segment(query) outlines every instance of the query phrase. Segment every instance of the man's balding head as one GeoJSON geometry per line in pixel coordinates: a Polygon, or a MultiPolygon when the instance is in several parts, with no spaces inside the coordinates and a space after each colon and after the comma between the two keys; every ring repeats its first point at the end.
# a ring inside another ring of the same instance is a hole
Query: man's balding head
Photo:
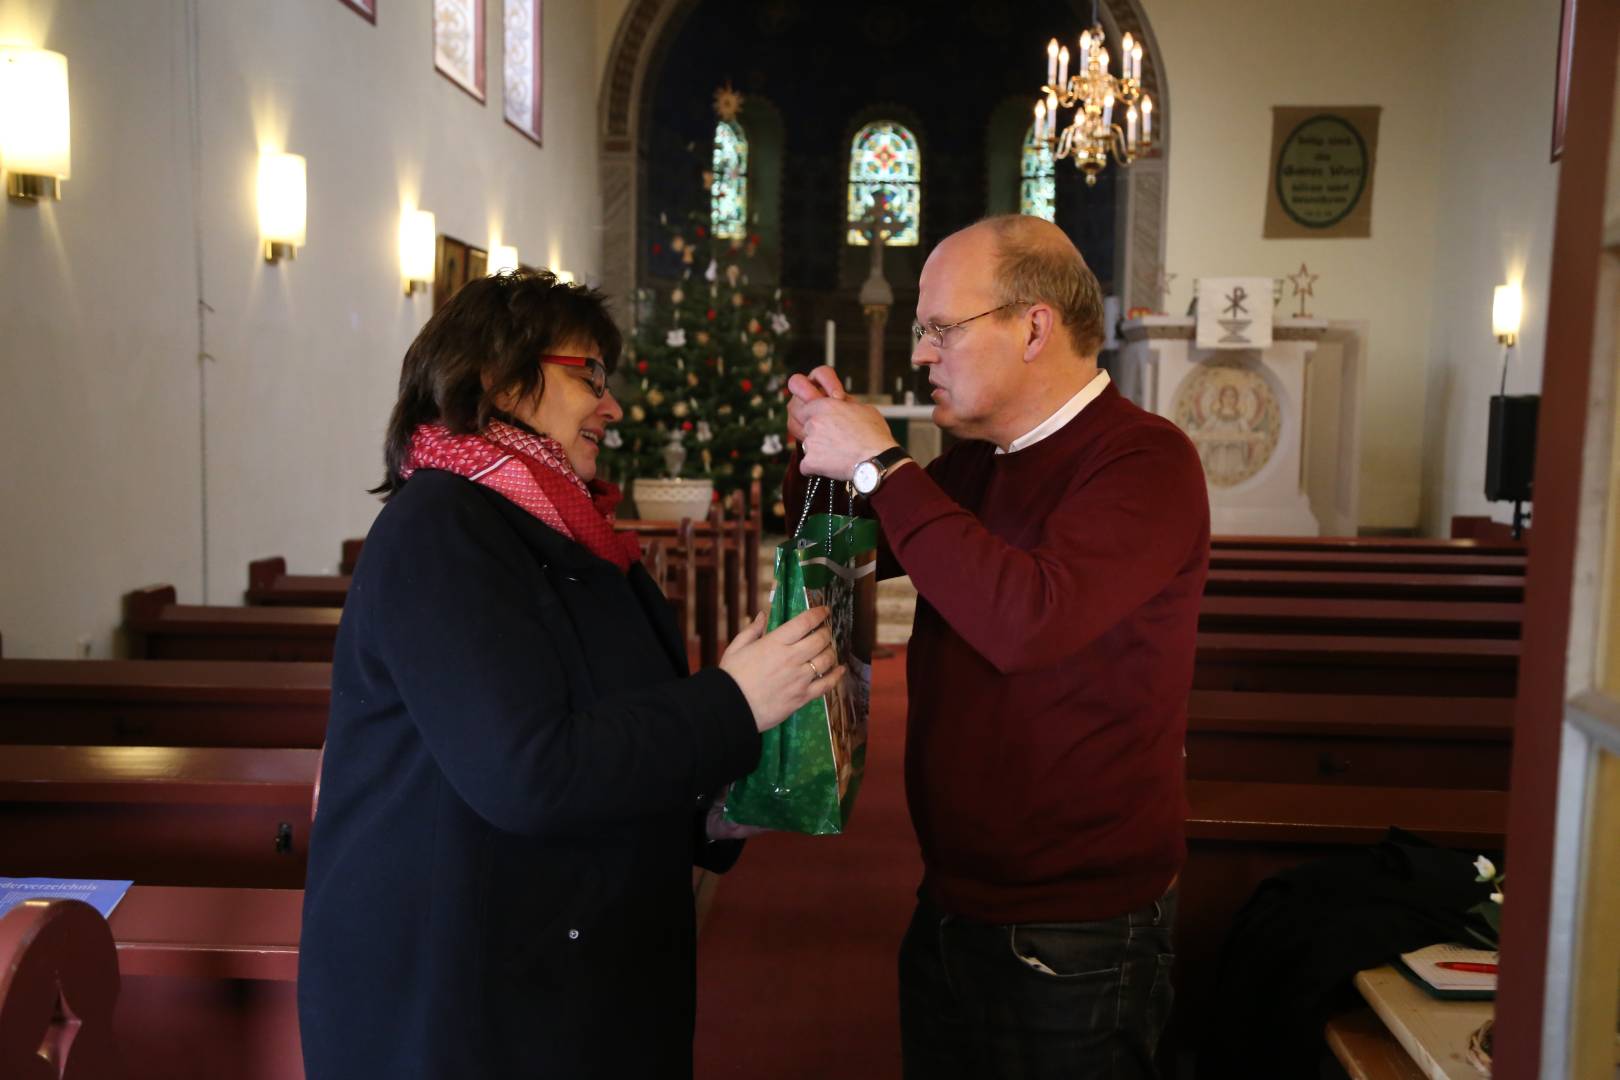
{"type": "Polygon", "coordinates": [[[1095,358],[1105,338],[1100,284],[1073,243],[1057,225],[1036,217],[1010,214],[989,217],[950,236],[939,247],[954,245],[972,249],[992,261],[992,283],[998,303],[1039,302],[1053,306],[1078,357],[1095,358]]]}

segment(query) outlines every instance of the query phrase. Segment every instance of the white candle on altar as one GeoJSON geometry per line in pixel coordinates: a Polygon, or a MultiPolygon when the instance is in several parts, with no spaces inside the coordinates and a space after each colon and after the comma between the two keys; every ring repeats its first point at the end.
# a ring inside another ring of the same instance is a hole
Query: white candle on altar
{"type": "Polygon", "coordinates": [[[827,319],[825,325],[824,364],[829,367],[835,367],[835,320],[827,319]]]}
{"type": "Polygon", "coordinates": [[[1057,68],[1059,49],[1057,40],[1053,38],[1049,42],[1047,49],[1048,68],[1047,85],[1056,85],[1057,68]]]}
{"type": "Polygon", "coordinates": [[[1144,144],[1151,143],[1152,129],[1152,114],[1153,106],[1150,96],[1144,95],[1142,101],[1142,114],[1143,126],[1142,137],[1144,144]]]}

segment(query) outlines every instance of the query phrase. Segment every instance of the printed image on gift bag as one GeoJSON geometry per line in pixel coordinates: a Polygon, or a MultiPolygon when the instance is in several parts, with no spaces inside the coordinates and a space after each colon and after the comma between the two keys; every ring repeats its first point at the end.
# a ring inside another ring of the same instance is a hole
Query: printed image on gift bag
{"type": "Polygon", "coordinates": [[[846,674],[830,692],[798,709],[785,723],[763,734],[759,767],[730,787],[724,812],[727,821],[818,835],[840,834],[848,821],[864,768],[871,679],[871,660],[876,634],[876,522],[832,513],[803,516],[797,536],[777,546],[768,629],[774,629],[811,607],[827,605],[839,663],[846,665],[846,674]]]}

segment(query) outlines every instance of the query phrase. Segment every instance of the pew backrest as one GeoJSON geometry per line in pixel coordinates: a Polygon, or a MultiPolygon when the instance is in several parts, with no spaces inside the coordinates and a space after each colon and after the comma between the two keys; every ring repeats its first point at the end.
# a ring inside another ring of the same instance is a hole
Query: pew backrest
{"type": "Polygon", "coordinates": [[[0,1076],[13,1080],[117,1077],[123,1072],[114,1037],[113,1014],[121,984],[113,938],[105,919],[92,907],[79,900],[53,899],[26,902],[0,917],[0,1076]]]}

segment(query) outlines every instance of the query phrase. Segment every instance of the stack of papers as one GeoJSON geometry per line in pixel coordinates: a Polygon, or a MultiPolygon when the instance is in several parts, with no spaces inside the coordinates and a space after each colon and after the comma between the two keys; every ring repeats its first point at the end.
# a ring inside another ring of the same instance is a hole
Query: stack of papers
{"type": "Polygon", "coordinates": [[[1396,966],[1434,996],[1444,998],[1493,998],[1496,992],[1498,952],[1456,944],[1446,943],[1432,945],[1416,951],[1402,954],[1396,966]]]}
{"type": "Polygon", "coordinates": [[[68,898],[80,900],[91,905],[105,918],[109,916],[131,886],[133,881],[45,878],[0,878],[0,918],[11,909],[31,900],[68,898]]]}

